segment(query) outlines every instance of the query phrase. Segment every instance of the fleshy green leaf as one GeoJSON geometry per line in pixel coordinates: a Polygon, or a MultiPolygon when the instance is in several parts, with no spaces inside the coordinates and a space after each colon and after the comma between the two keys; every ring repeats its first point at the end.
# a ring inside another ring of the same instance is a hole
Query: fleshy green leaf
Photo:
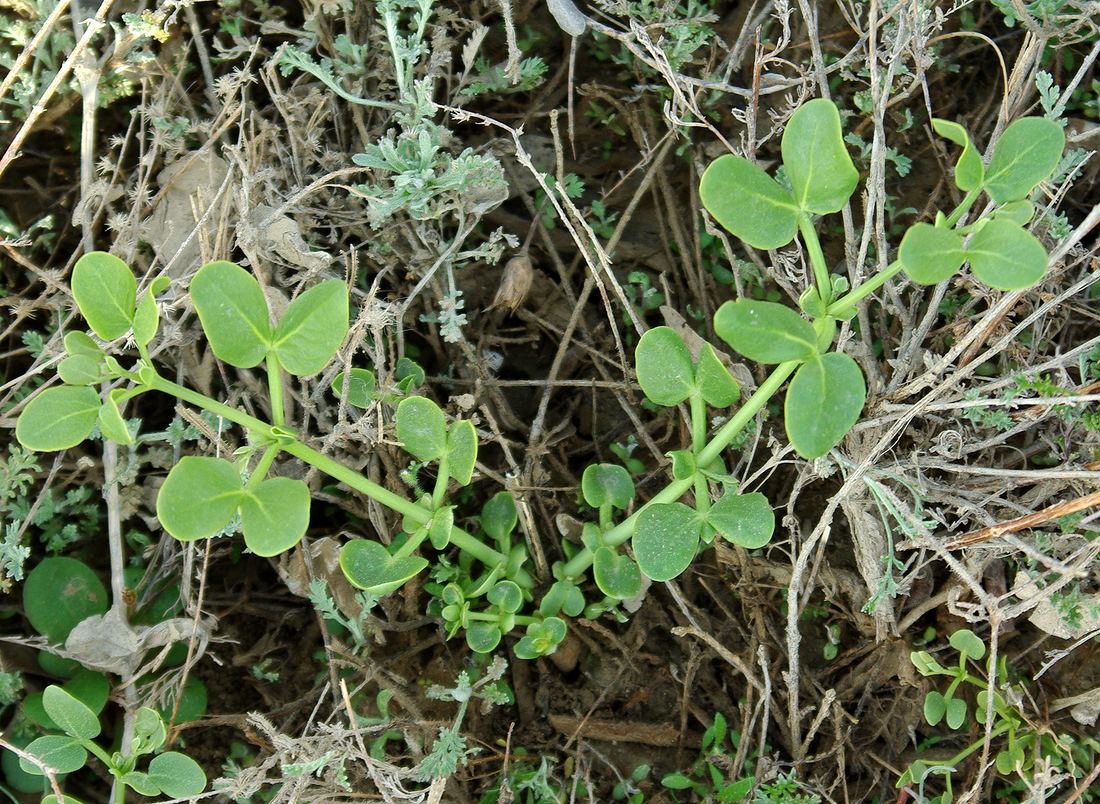
{"type": "Polygon", "coordinates": [[[225,261],[216,261],[203,266],[191,281],[190,293],[204,331],[212,349],[218,358],[238,368],[251,368],[263,361],[268,351],[272,338],[268,307],[261,287],[253,276],[238,265],[225,261]]]}
{"type": "MultiPolygon", "coordinates": [[[[49,735],[34,740],[25,749],[27,753],[34,755],[59,774],[75,772],[83,767],[87,760],[87,752],[72,737],[61,735],[49,735]]],[[[20,766],[27,774],[42,775],[42,771],[35,765],[20,758],[20,766]]]]}
{"type": "Polygon", "coordinates": [[[943,718],[946,712],[947,704],[942,694],[937,691],[930,691],[925,698],[923,710],[925,718],[929,725],[934,726],[938,724],[943,718]]]}
{"type": "Polygon", "coordinates": [[[1065,136],[1061,127],[1055,122],[1044,117],[1025,117],[1015,121],[1007,127],[995,146],[985,178],[984,187],[989,196],[999,204],[1025,198],[1038,184],[1050,176],[1059,163],[1065,144],[1065,136]]]}
{"type": "Polygon", "coordinates": [[[33,628],[55,644],[64,643],[72,629],[80,622],[91,616],[104,614],[108,609],[107,593],[103,584],[92,570],[83,562],[67,557],[47,557],[40,562],[29,573],[23,586],[23,605],[25,613],[33,628]]]}
{"type": "Polygon", "coordinates": [[[768,500],[763,494],[756,492],[742,494],[727,493],[712,505],[706,515],[707,522],[712,526],[728,541],[748,549],[758,549],[768,544],[774,532],[775,522],[774,513],[768,500]]]}
{"type": "Polygon", "coordinates": [[[148,707],[140,707],[135,717],[133,736],[133,753],[138,756],[152,753],[165,744],[167,734],[164,722],[158,712],[148,707]]]}
{"type": "Polygon", "coordinates": [[[797,452],[804,458],[810,459],[822,456],[845,436],[858,419],[864,405],[866,389],[862,372],[852,358],[840,353],[832,352],[804,363],[796,373],[788,388],[785,403],[785,424],[788,437],[797,452]]]}
{"type": "Polygon", "coordinates": [[[309,524],[311,494],[305,481],[284,477],[274,477],[263,481],[253,488],[246,488],[239,496],[242,530],[246,545],[255,554],[265,557],[275,556],[292,548],[302,539],[309,524]]]}
{"type": "Polygon", "coordinates": [[[159,520],[166,531],[178,540],[188,541],[211,537],[226,527],[236,512],[240,503],[243,484],[236,468],[229,461],[212,457],[185,456],[171,470],[157,496],[156,509],[159,520]]]}
{"type": "Polygon", "coordinates": [[[1007,220],[989,220],[972,236],[966,251],[972,272],[985,284],[1001,290],[1019,290],[1032,286],[1040,280],[1047,269],[1048,255],[1041,243],[1032,235],[1017,224],[1007,220]]]}
{"type": "Polygon", "coordinates": [[[956,162],[954,179],[957,186],[966,193],[980,187],[984,179],[985,170],[980,156],[970,141],[968,134],[964,127],[954,122],[942,119],[935,118],[931,120],[934,131],[942,137],[964,148],[956,162]]]}
{"type": "Polygon", "coordinates": [[[478,439],[476,430],[470,420],[458,420],[451,425],[447,438],[447,469],[450,476],[463,486],[468,485],[471,481],[476,462],[478,446],[478,439]]]}
{"type": "Polygon", "coordinates": [[[447,448],[447,430],[445,417],[441,409],[432,401],[424,397],[414,396],[403,400],[398,406],[396,414],[396,424],[397,436],[407,451],[420,461],[436,460],[444,454],[447,448]]]}
{"type": "Polygon", "coordinates": [[[482,509],[480,520],[482,527],[489,536],[499,542],[507,540],[514,529],[518,521],[517,511],[514,500],[510,492],[502,491],[496,494],[486,502],[482,509]]]}
{"type": "Polygon", "coordinates": [[[820,214],[832,213],[841,209],[855,190],[859,175],[845,147],[838,110],[830,100],[819,98],[804,103],[793,114],[783,133],[781,147],[784,167],[792,186],[794,202],[804,211],[820,214]]]}
{"type": "Polygon", "coordinates": [[[903,238],[899,251],[898,257],[906,273],[916,283],[926,285],[934,285],[951,277],[962,265],[966,258],[962,236],[953,230],[934,226],[926,223],[917,223],[908,230],[903,238]]]}
{"type": "Polygon", "coordinates": [[[95,713],[83,703],[57,685],[50,685],[43,692],[43,705],[48,716],[65,733],[76,738],[90,740],[98,736],[101,730],[99,720],[95,713]]]}
{"type": "Polygon", "coordinates": [[[71,289],[81,313],[95,333],[106,341],[120,337],[130,330],[134,318],[136,297],[136,280],[130,268],[120,258],[105,252],[96,251],[83,255],[74,266],[71,281],[71,289]]]}
{"type": "MultiPolygon", "coordinates": [[[[349,382],[347,400],[348,404],[364,409],[368,408],[374,396],[376,385],[376,379],[374,373],[368,369],[352,368],[347,375],[349,382]]],[[[341,371],[332,382],[331,387],[338,400],[342,396],[345,374],[341,371]]]]}
{"type": "Polygon", "coordinates": [[[161,794],[160,788],[152,781],[146,772],[132,771],[123,775],[121,778],[122,783],[144,796],[157,796],[161,794]]]}
{"type": "Polygon", "coordinates": [[[100,381],[102,374],[101,368],[102,356],[96,357],[86,354],[76,354],[65,358],[58,364],[58,373],[63,382],[69,385],[85,386],[94,384],[100,381]]]}
{"type": "Polygon", "coordinates": [[[675,406],[689,397],[694,387],[694,374],[691,356],[684,342],[676,332],[667,326],[660,326],[643,333],[635,349],[636,372],[640,386],[648,399],[656,404],[664,406],[675,406]]]}
{"type": "Polygon", "coordinates": [[[150,289],[146,292],[137,306],[133,323],[134,341],[140,346],[145,346],[153,340],[159,327],[159,312],[154,295],[150,289]]]}
{"type": "Polygon", "coordinates": [[[695,368],[695,384],[704,401],[709,405],[716,408],[724,408],[733,405],[740,397],[740,387],[730,372],[722,363],[709,343],[704,343],[700,351],[699,359],[695,368]]]}
{"type": "Polygon", "coordinates": [[[125,389],[118,388],[110,391],[100,407],[97,416],[97,421],[101,434],[105,437],[120,444],[128,445],[133,443],[133,438],[128,429],[117,404],[117,396],[125,393],[125,389]]]}
{"type": "Polygon", "coordinates": [[[454,506],[444,506],[436,510],[429,525],[429,538],[435,550],[444,550],[449,543],[454,526],[454,506]]]}
{"type": "Polygon", "coordinates": [[[690,564],[697,552],[701,533],[702,523],[696,511],[681,503],[651,504],[640,513],[632,539],[633,552],[642,572],[655,581],[668,581],[680,575],[690,564]]]}
{"type": "Polygon", "coordinates": [[[634,598],[640,592],[642,579],[640,569],[637,563],[627,555],[616,553],[612,548],[601,547],[595,552],[593,564],[594,579],[599,589],[607,596],[619,600],[634,598]]]}
{"type": "Polygon", "coordinates": [[[490,603],[509,613],[517,613],[523,604],[523,593],[519,586],[510,580],[498,581],[489,591],[487,597],[490,603]]]}
{"type": "Polygon", "coordinates": [[[608,503],[618,509],[626,509],[635,496],[635,487],[628,471],[622,466],[615,464],[592,464],[587,467],[582,475],[582,493],[588,505],[597,508],[608,503]]]}
{"type": "Polygon", "coordinates": [[[340,566],[351,584],[372,594],[382,596],[390,593],[423,570],[429,564],[426,559],[416,556],[408,556],[397,558],[390,555],[385,546],[377,542],[361,539],[356,539],[345,543],[340,552],[340,566]]]}
{"type": "Polygon", "coordinates": [[[1009,202],[993,211],[991,217],[995,220],[1006,220],[1017,224],[1023,227],[1027,225],[1033,217],[1035,212],[1035,207],[1033,203],[1025,199],[1009,202]]]}
{"type": "Polygon", "coordinates": [[[710,213],[724,228],[749,245],[759,249],[775,249],[786,245],[792,241],[797,230],[799,209],[790,193],[758,166],[742,157],[728,154],[717,158],[704,172],[700,185],[700,196],[703,204],[710,213]]]}
{"type": "Polygon", "coordinates": [[[284,369],[292,375],[309,376],[322,370],[332,358],[348,332],[348,290],[341,280],[328,280],[304,292],[291,302],[274,332],[272,348],[284,369]]]}
{"type": "Polygon", "coordinates": [[[953,729],[958,729],[965,723],[967,711],[966,701],[958,698],[953,698],[946,703],[946,722],[949,727],[953,729]]]}
{"type": "Polygon", "coordinates": [[[499,644],[502,638],[500,627],[496,623],[481,621],[476,621],[469,624],[466,629],[466,641],[471,650],[476,653],[483,654],[491,653],[499,644]]]}
{"type": "Polygon", "coordinates": [[[972,631],[968,629],[961,629],[952,633],[949,639],[949,644],[961,654],[964,654],[970,658],[976,660],[981,660],[987,651],[984,642],[972,631]]]}
{"type": "Polygon", "coordinates": [[[99,361],[103,358],[105,354],[102,348],[91,338],[84,332],[76,330],[67,333],[63,340],[67,354],[71,356],[82,355],[86,355],[99,361]]]}
{"type": "Polygon", "coordinates": [[[207,780],[205,773],[196,761],[181,753],[169,751],[154,757],[149,764],[148,773],[149,778],[169,798],[187,798],[199,795],[206,788],[207,780]]]}
{"type": "Polygon", "coordinates": [[[724,303],[714,316],[715,332],[735,350],[745,357],[758,363],[771,364],[792,360],[806,360],[817,354],[817,338],[813,326],[793,310],[778,303],[741,299],[724,303]]]}
{"type": "Polygon", "coordinates": [[[19,416],[16,426],[16,438],[26,448],[33,451],[57,451],[73,447],[85,440],[95,425],[100,406],[99,395],[92,388],[84,386],[64,386],[46,389],[31,400],[19,416]]]}

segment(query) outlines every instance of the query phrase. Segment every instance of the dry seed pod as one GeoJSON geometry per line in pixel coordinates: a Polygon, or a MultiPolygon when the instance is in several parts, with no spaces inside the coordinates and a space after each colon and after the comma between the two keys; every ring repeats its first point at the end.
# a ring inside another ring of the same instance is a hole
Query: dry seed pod
{"type": "Polygon", "coordinates": [[[523,253],[508,260],[505,266],[500,286],[495,295],[491,309],[504,309],[510,314],[514,313],[524,302],[532,286],[534,275],[533,266],[527,254],[523,253]]]}

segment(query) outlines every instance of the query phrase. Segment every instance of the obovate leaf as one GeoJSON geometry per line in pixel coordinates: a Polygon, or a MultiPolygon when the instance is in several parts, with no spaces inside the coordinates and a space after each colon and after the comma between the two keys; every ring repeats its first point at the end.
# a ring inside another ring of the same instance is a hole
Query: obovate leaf
{"type": "Polygon", "coordinates": [[[101,370],[102,356],[96,357],[86,354],[76,354],[65,358],[58,364],[58,374],[64,383],[71,385],[91,385],[100,381],[102,374],[101,370]]]}
{"type": "Polygon", "coordinates": [[[747,244],[759,249],[775,249],[786,245],[792,241],[797,230],[799,209],[790,193],[758,166],[742,157],[728,154],[717,158],[704,172],[700,185],[700,195],[703,205],[722,226],[747,244]]]}
{"type": "Polygon", "coordinates": [[[92,388],[84,386],[64,386],[46,389],[31,400],[20,414],[16,424],[16,439],[26,448],[33,451],[57,451],[73,447],[85,440],[95,425],[100,405],[99,395],[92,388]]]}
{"type": "Polygon", "coordinates": [[[1008,220],[989,220],[972,237],[966,250],[972,272],[985,284],[1001,290],[1020,290],[1031,286],[1038,282],[1047,270],[1048,256],[1042,244],[1032,235],[1017,224],[1008,220]]]}
{"type": "Polygon", "coordinates": [[[346,375],[349,383],[347,398],[348,404],[364,409],[368,408],[374,396],[376,385],[376,379],[374,373],[367,369],[357,368],[352,368],[348,374],[340,372],[332,382],[331,387],[337,398],[341,398],[346,375]]]}
{"type": "Polygon", "coordinates": [[[292,375],[307,376],[321,371],[331,359],[343,341],[348,331],[348,290],[341,280],[328,280],[304,292],[291,302],[274,332],[272,348],[284,369],[292,375]]]}
{"type": "Polygon", "coordinates": [[[660,326],[643,333],[635,349],[636,372],[640,386],[648,399],[656,404],[664,406],[675,406],[688,398],[693,390],[694,382],[693,364],[689,351],[680,336],[667,326],[660,326]]]}
{"type": "Polygon", "coordinates": [[[509,538],[518,521],[517,511],[514,500],[510,492],[501,491],[488,500],[483,507],[480,518],[481,525],[485,532],[499,543],[509,538]]]}
{"type": "Polygon", "coordinates": [[[949,639],[949,644],[961,654],[964,654],[970,658],[976,660],[981,660],[984,656],[986,652],[986,647],[983,641],[970,629],[959,629],[952,633],[949,639]]]}
{"type": "Polygon", "coordinates": [[[587,504],[595,508],[608,504],[619,509],[626,509],[635,496],[635,486],[626,468],[616,464],[592,464],[587,467],[582,475],[581,490],[587,504]]]}
{"type": "Polygon", "coordinates": [[[47,714],[60,729],[69,735],[80,739],[91,740],[98,736],[101,730],[99,720],[95,713],[84,704],[57,685],[50,685],[43,692],[43,705],[47,714]]]}
{"type": "Polygon", "coordinates": [[[640,513],[632,539],[633,552],[642,572],[654,581],[668,581],[680,575],[690,565],[697,552],[703,523],[696,511],[681,503],[651,504],[640,513]]]}
{"type": "Polygon", "coordinates": [[[194,797],[202,793],[206,787],[207,781],[205,773],[196,761],[181,753],[170,751],[154,757],[149,764],[148,777],[167,796],[174,799],[194,797]]]}
{"type": "Polygon", "coordinates": [[[447,430],[445,417],[441,409],[428,398],[415,396],[405,399],[398,406],[396,414],[396,424],[397,436],[406,450],[420,461],[436,460],[444,454],[447,448],[447,430]]]}
{"type": "Polygon", "coordinates": [[[962,236],[955,231],[925,223],[917,223],[908,230],[904,236],[899,251],[898,257],[906,273],[915,283],[926,285],[934,285],[951,277],[962,265],[966,258],[962,236]]]}
{"type": "Polygon", "coordinates": [[[159,312],[153,292],[149,288],[138,303],[133,322],[134,341],[141,347],[147,346],[155,336],[159,326],[159,312]]]}
{"type": "Polygon", "coordinates": [[[593,563],[594,579],[599,589],[607,596],[619,600],[634,598],[640,591],[642,582],[640,569],[637,563],[627,555],[621,554],[605,546],[599,548],[595,553],[593,563]]]}
{"type": "Polygon", "coordinates": [[[212,349],[218,358],[238,368],[251,368],[263,361],[271,344],[272,335],[267,304],[261,287],[253,276],[238,265],[225,261],[216,261],[203,266],[190,283],[190,293],[204,331],[212,349]]]}
{"type": "Polygon", "coordinates": [[[949,727],[953,729],[958,729],[965,723],[967,711],[966,701],[958,698],[952,698],[946,705],[946,722],[949,727]]]}
{"type": "MultiPolygon", "coordinates": [[[[61,735],[49,735],[34,740],[24,750],[36,757],[59,774],[72,773],[82,768],[87,763],[87,752],[72,737],[61,735]]],[[[42,770],[32,763],[20,758],[20,766],[24,772],[36,775],[43,775],[42,770]]]]}
{"type": "Polygon", "coordinates": [[[517,613],[523,604],[523,593],[519,586],[511,581],[504,580],[497,583],[489,590],[487,597],[490,603],[508,613],[517,613]]]}
{"type": "Polygon", "coordinates": [[[71,356],[84,355],[94,358],[98,361],[102,359],[105,354],[102,348],[84,332],[77,330],[73,330],[66,334],[63,341],[67,354],[71,356]]]}
{"type": "Polygon", "coordinates": [[[120,337],[130,330],[134,318],[136,297],[136,280],[130,268],[119,258],[106,252],[94,251],[82,256],[74,266],[71,281],[72,292],[81,313],[95,333],[106,341],[120,337]]]}
{"type": "Polygon", "coordinates": [[[133,443],[133,439],[119,409],[117,401],[117,396],[125,393],[125,389],[118,388],[111,390],[101,405],[97,415],[97,422],[102,435],[117,443],[127,445],[133,443]]]}
{"type": "Polygon", "coordinates": [[[979,188],[984,180],[985,169],[980,156],[970,141],[968,134],[964,127],[954,122],[942,119],[933,118],[931,122],[935,132],[946,139],[964,148],[956,162],[954,179],[958,188],[966,192],[979,188]]]}
{"type": "Polygon", "coordinates": [[[841,209],[855,190],[859,175],[845,147],[838,110],[832,102],[819,97],[802,104],[792,116],[782,136],[781,149],[784,167],[792,186],[794,201],[802,210],[818,214],[832,213],[841,209]]]}
{"type": "Polygon", "coordinates": [[[246,488],[239,493],[242,531],[246,545],[254,553],[263,557],[275,556],[292,548],[302,539],[308,526],[311,495],[307,485],[304,481],[283,477],[274,477],[263,481],[253,488],[246,488]]]}
{"type": "Polygon", "coordinates": [[[1030,222],[1034,215],[1035,211],[1035,207],[1033,203],[1025,199],[1010,202],[998,208],[992,213],[991,218],[995,220],[1008,220],[1021,226],[1025,226],[1030,222]]]}
{"type": "Polygon", "coordinates": [[[377,542],[361,539],[356,539],[346,543],[341,549],[339,561],[342,570],[351,584],[372,594],[382,596],[388,594],[401,586],[428,566],[428,561],[422,557],[408,556],[397,558],[390,555],[385,546],[377,542]]]}
{"type": "Polygon", "coordinates": [[[179,541],[190,541],[213,536],[226,527],[238,510],[243,486],[240,476],[232,463],[221,458],[185,456],[171,470],[157,496],[156,507],[158,518],[166,531],[179,541]]]}
{"type": "Polygon", "coordinates": [[[448,474],[462,486],[468,485],[471,481],[476,462],[478,443],[477,432],[470,420],[458,420],[451,425],[447,438],[447,466],[448,474]]]}
{"type": "Polygon", "coordinates": [[[852,358],[840,353],[832,352],[806,362],[799,368],[788,388],[785,403],[785,422],[787,435],[794,448],[803,458],[812,459],[823,455],[840,441],[857,421],[864,405],[866,389],[862,372],[852,358]]]}
{"type": "Polygon", "coordinates": [[[706,521],[728,541],[748,549],[758,549],[769,543],[774,532],[775,522],[774,513],[768,500],[763,494],[756,492],[742,494],[727,493],[712,505],[706,515],[706,521]]]}
{"type": "Polygon", "coordinates": [[[728,407],[734,404],[740,396],[740,386],[726,367],[722,364],[710,343],[704,343],[700,351],[700,356],[695,368],[695,384],[704,401],[709,405],[716,408],[728,407]]]}
{"type": "Polygon", "coordinates": [[[105,614],[108,609],[107,590],[96,574],[83,562],[67,557],[48,557],[39,562],[28,574],[23,586],[23,605],[24,611],[33,628],[54,644],[62,644],[76,625],[88,617],[105,614]]]}
{"type": "Polygon", "coordinates": [[[984,187],[989,196],[999,204],[1025,198],[1038,184],[1049,177],[1059,163],[1065,144],[1065,136],[1061,127],[1055,122],[1044,117],[1025,117],[1017,120],[1008,126],[996,144],[985,178],[984,187]]]}
{"type": "Polygon", "coordinates": [[[735,350],[746,358],[760,363],[771,364],[794,360],[806,360],[817,354],[817,338],[813,326],[793,310],[778,303],[741,299],[724,303],[714,316],[715,332],[735,350]]]}
{"type": "Polygon", "coordinates": [[[466,629],[466,640],[469,647],[476,653],[484,654],[491,653],[499,644],[502,638],[502,634],[500,628],[496,623],[480,621],[470,622],[466,629]]]}
{"type": "Polygon", "coordinates": [[[929,725],[936,726],[943,718],[946,712],[947,705],[944,696],[937,691],[931,691],[926,695],[923,708],[925,718],[929,725]]]}

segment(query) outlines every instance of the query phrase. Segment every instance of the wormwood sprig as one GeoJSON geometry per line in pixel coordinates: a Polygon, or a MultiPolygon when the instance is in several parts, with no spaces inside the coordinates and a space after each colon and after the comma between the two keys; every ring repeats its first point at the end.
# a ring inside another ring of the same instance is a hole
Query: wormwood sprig
{"type": "Polygon", "coordinates": [[[106,438],[131,443],[121,410],[128,401],[151,390],[166,393],[245,429],[250,443],[229,458],[188,456],[172,467],[156,501],[157,514],[166,531],[181,542],[213,537],[239,518],[245,544],[256,554],[270,557],[294,548],[309,527],[310,492],[304,482],[272,473],[283,456],[296,458],[401,515],[401,529],[389,545],[370,538],[352,538],[341,549],[340,564],[350,583],[374,597],[390,593],[431,566],[430,611],[439,616],[450,636],[463,632],[471,650],[488,654],[514,632],[516,657],[532,658],[553,652],[566,635],[568,617],[625,616],[651,582],[675,579],[717,536],[751,551],[769,543],[775,524],[771,505],[761,493],[742,491],[722,455],[785,385],[784,424],[790,443],[803,459],[821,458],[840,442],[859,419],[867,394],[862,373],[852,357],[830,350],[840,323],[854,315],[858,304],[902,270],[919,285],[946,280],[968,262],[975,276],[996,288],[1019,289],[1039,281],[1047,265],[1046,249],[1023,228],[1035,211],[1027,195],[1056,168],[1065,141],[1060,126],[1043,118],[1024,118],[1008,126],[985,166],[960,125],[934,120],[935,130],[962,148],[954,179],[967,196],[955,210],[906,231],[895,262],[854,289],[827,269],[814,218],[841,210],[857,187],[858,175],[845,147],[838,110],[829,100],[813,100],[796,110],[782,137],[783,166],[790,190],[743,156],[723,155],[708,168],[699,187],[703,203],[719,222],[753,248],[779,249],[800,236],[814,279],[800,299],[801,313],[776,302],[741,299],[724,303],[714,316],[715,333],[743,358],[775,367],[747,400],[710,343],[693,352],[674,330],[662,326],[644,333],[634,350],[638,381],[648,400],[660,408],[683,408],[691,427],[691,447],[670,452],[671,481],[646,502],[639,501],[629,470],[614,464],[590,465],[583,474],[580,492],[597,519],[583,526],[580,545],[563,540],[552,583],[537,601],[524,540],[516,536],[516,503],[506,491],[489,499],[478,515],[464,517],[450,493],[473,482],[479,436],[468,420],[450,420],[433,400],[407,393],[424,378],[407,370],[396,392],[381,387],[370,369],[353,367],[333,383],[333,395],[360,409],[378,404],[422,477],[434,475],[434,484],[410,501],[309,446],[284,420],[283,375],[312,376],[328,366],[348,332],[349,298],[343,282],[327,279],[299,295],[275,322],[257,280],[240,266],[220,260],[201,267],[190,283],[190,296],[211,349],[219,359],[242,370],[263,367],[268,379],[269,422],[160,376],[148,350],[160,324],[156,298],[169,281],[157,277],[139,298],[134,273],[120,259],[98,251],[83,256],[75,265],[71,285],[77,305],[95,335],[107,343],[131,336],[139,358],[127,367],[85,332],[68,332],[58,374],[64,385],[43,390],[28,403],[17,421],[16,436],[27,449],[50,451],[76,446],[97,426],[106,438]],[[968,223],[960,222],[984,192],[993,203],[991,211],[968,223]],[[102,396],[91,386],[104,382],[112,388],[102,396]],[[712,432],[712,413],[724,422],[712,432]]]}

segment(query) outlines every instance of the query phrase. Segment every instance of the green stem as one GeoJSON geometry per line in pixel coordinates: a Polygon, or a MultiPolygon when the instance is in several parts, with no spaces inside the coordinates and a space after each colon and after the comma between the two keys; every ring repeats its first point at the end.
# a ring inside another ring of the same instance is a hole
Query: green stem
{"type": "MultiPolygon", "coordinates": [[[[318,451],[298,441],[280,444],[283,450],[339,481],[410,519],[419,526],[430,522],[432,513],[425,508],[394,493],[318,451]]],[[[271,425],[230,406],[168,380],[158,375],[148,386],[206,410],[273,440],[277,437],[271,425]]],[[[490,568],[506,562],[506,557],[456,526],[452,531],[451,542],[490,568]]],[[[535,581],[521,568],[513,579],[522,586],[531,588],[535,581]]]]}
{"type": "Polygon", "coordinates": [[[900,261],[895,261],[882,271],[874,275],[828,307],[827,314],[832,317],[840,318],[863,299],[881,287],[903,269],[900,261]]]}
{"type": "MultiPolygon", "coordinates": [[[[696,457],[698,466],[708,466],[716,460],[724,450],[774,395],[799,365],[801,361],[788,361],[778,365],[757,389],[711,439],[696,457]]],[[[621,523],[605,534],[604,542],[607,546],[616,547],[632,538],[639,514],[651,505],[675,502],[693,486],[693,478],[673,481],[621,523]]],[[[562,571],[562,578],[578,578],[591,566],[594,555],[588,548],[584,548],[565,565],[562,571]]]]}
{"type": "Polygon", "coordinates": [[[975,202],[978,198],[982,190],[979,188],[972,190],[967,194],[959,205],[946,219],[945,224],[946,228],[953,228],[956,224],[975,202]]]}
{"type": "Polygon", "coordinates": [[[409,536],[405,543],[392,554],[394,558],[403,558],[411,555],[428,538],[429,534],[427,528],[420,528],[409,536]]]}
{"type": "Polygon", "coordinates": [[[690,399],[691,422],[692,428],[692,446],[693,454],[697,460],[694,481],[695,506],[697,511],[704,513],[709,509],[710,503],[708,481],[701,471],[704,467],[698,463],[698,457],[705,445],[706,439],[706,403],[697,391],[690,399]]]}
{"type": "Polygon", "coordinates": [[[285,417],[283,397],[282,368],[275,354],[269,353],[266,358],[266,368],[273,423],[280,427],[285,425],[285,417]]]}
{"type": "Polygon", "coordinates": [[[819,295],[824,305],[828,305],[832,299],[832,285],[830,275],[820,243],[810,215],[804,213],[799,215],[798,223],[800,232],[811,262],[819,295]]]}
{"type": "Polygon", "coordinates": [[[278,445],[273,445],[266,448],[255,468],[249,478],[247,489],[252,491],[264,480],[280,449],[278,445]]]}

